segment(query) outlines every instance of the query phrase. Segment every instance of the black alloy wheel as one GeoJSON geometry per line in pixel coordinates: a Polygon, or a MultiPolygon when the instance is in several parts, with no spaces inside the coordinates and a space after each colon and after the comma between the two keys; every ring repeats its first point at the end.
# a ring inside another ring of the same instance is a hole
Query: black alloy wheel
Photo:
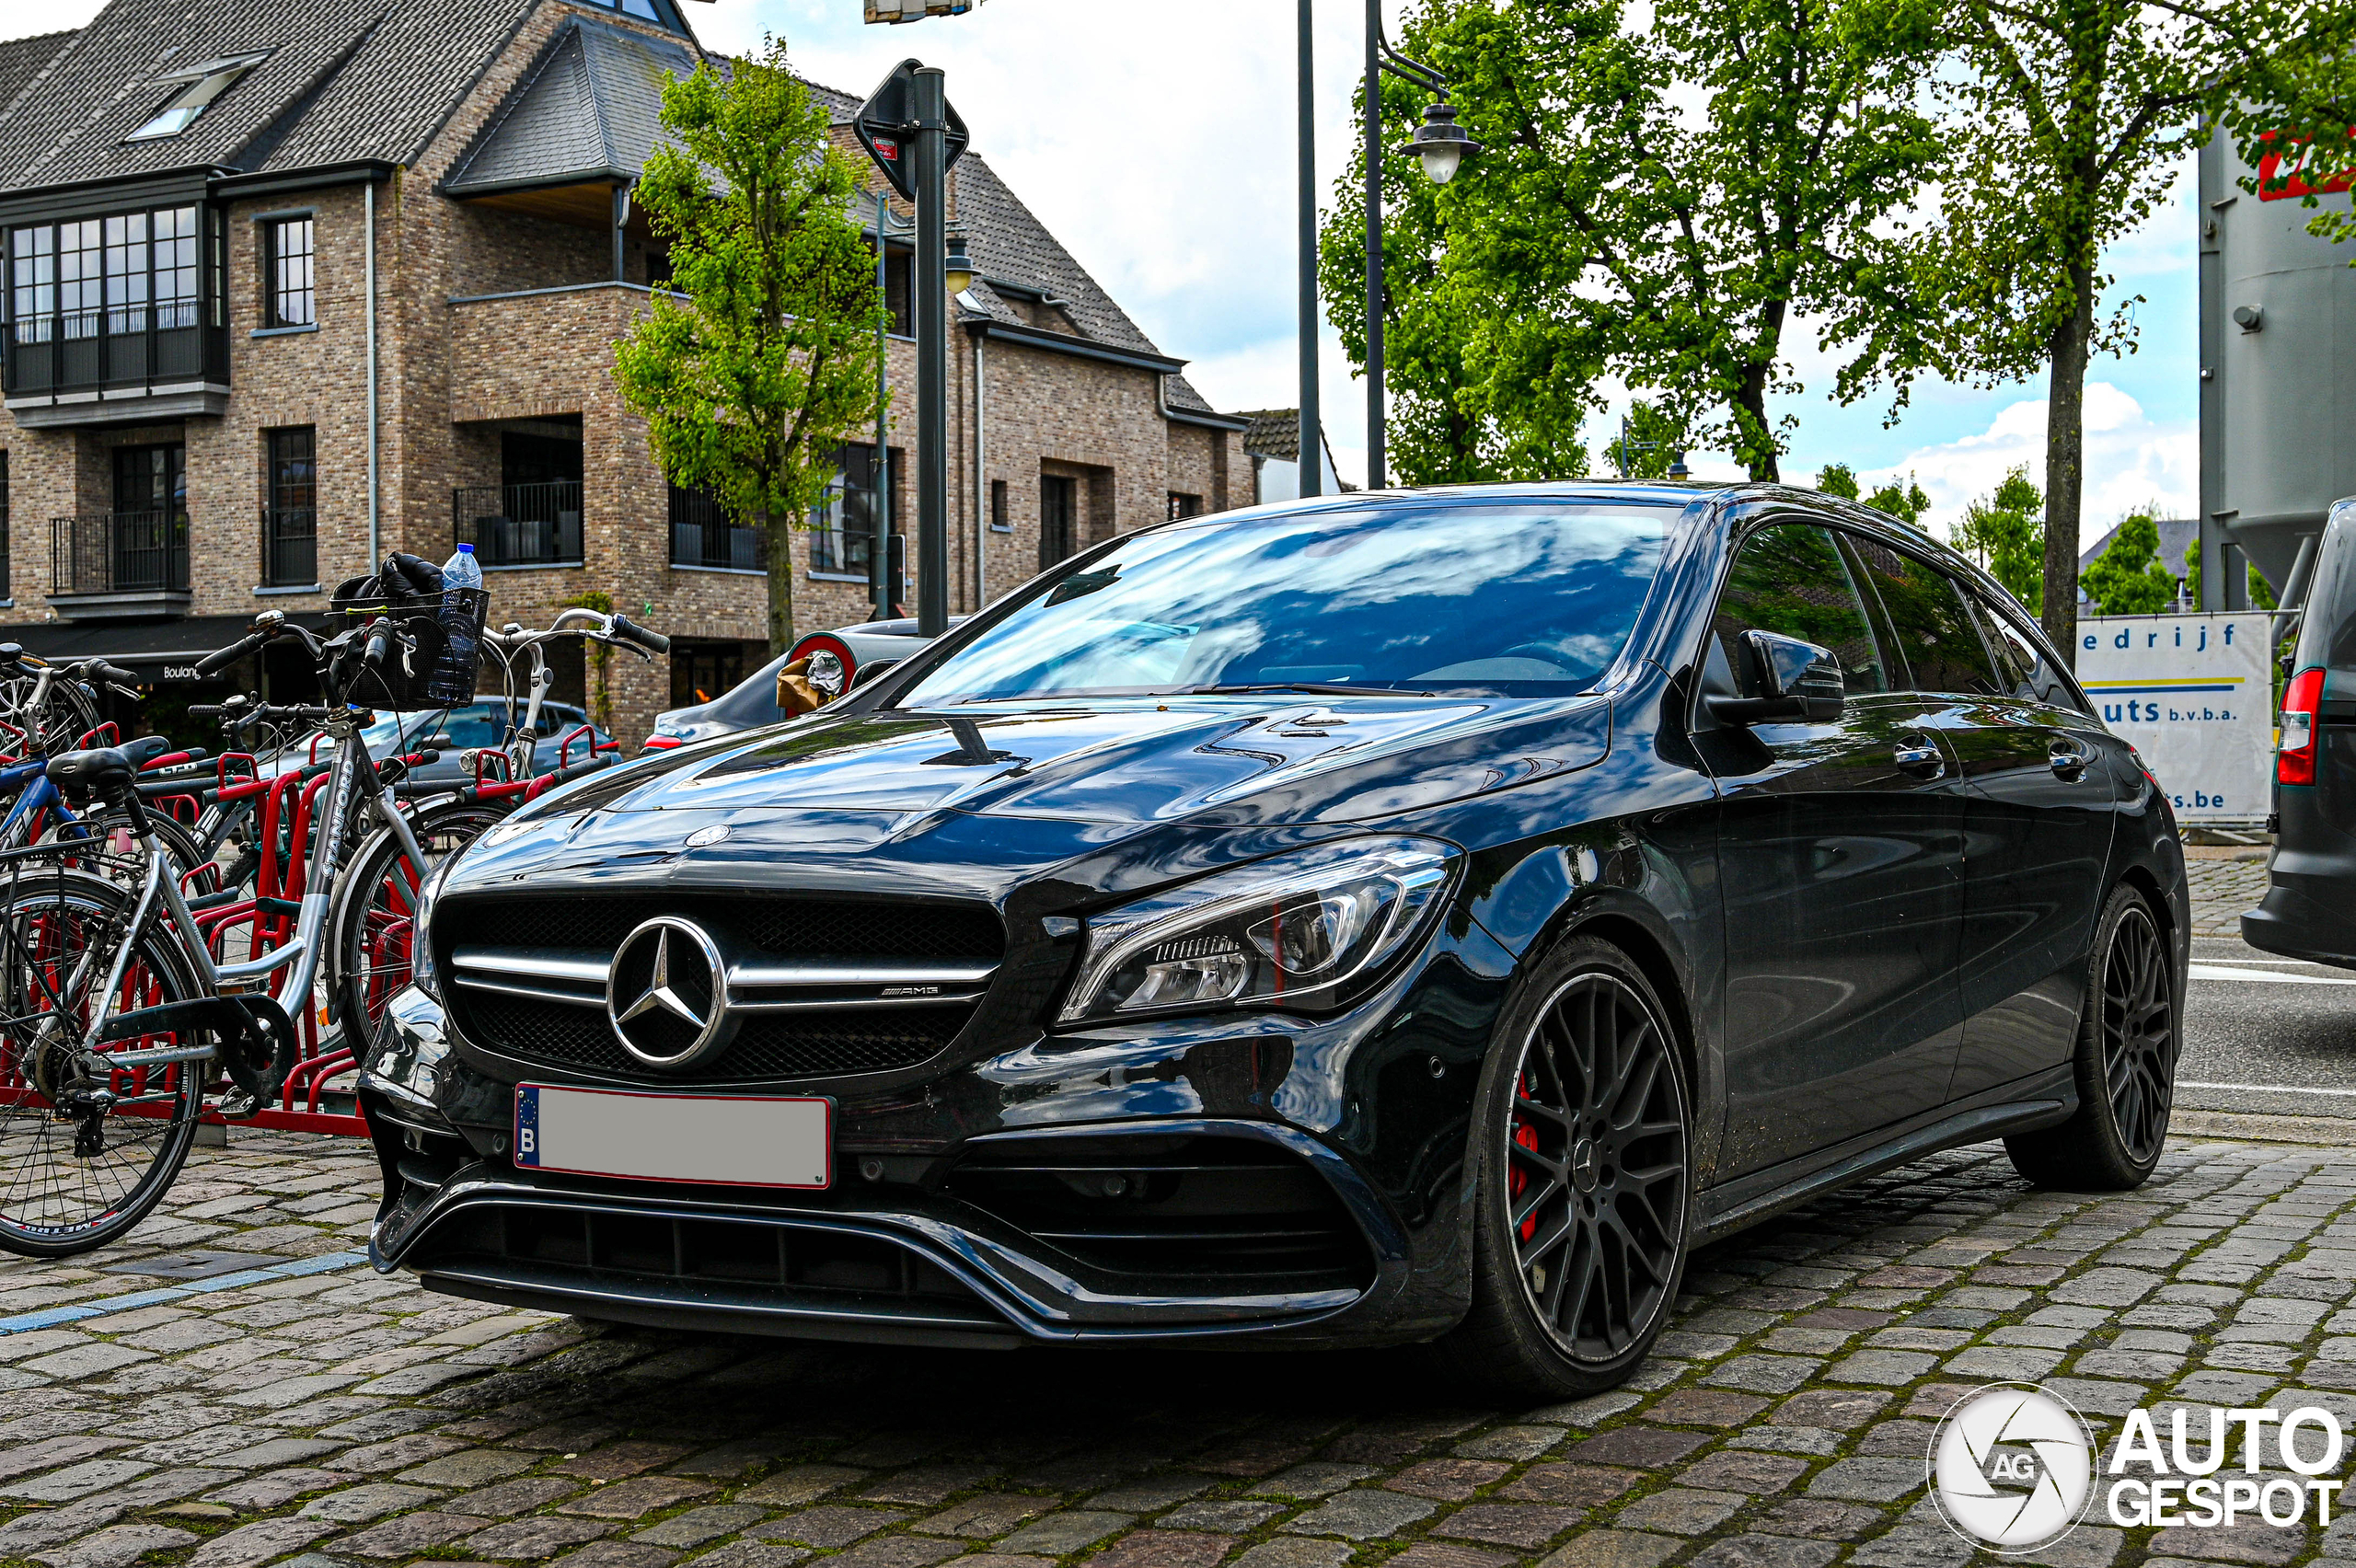
{"type": "Polygon", "coordinates": [[[1681,1274],[1691,1199],[1691,1114],[1674,1036],[1648,983],[1618,949],[1576,938],[1533,975],[1534,1007],[1509,1009],[1500,1042],[1512,1041],[1484,1124],[1473,1310],[1444,1344],[1461,1371],[1516,1391],[1577,1394],[1611,1387],[1634,1369],[1665,1320],[1681,1274]]]}
{"type": "Polygon", "coordinates": [[[2103,963],[2098,1021],[2104,1055],[2104,1078],[2120,1144],[2131,1159],[2141,1162],[2155,1159],[2165,1139],[2172,1101],[2176,1020],[2172,982],[2162,940],[2147,909],[2138,901],[2118,924],[2103,963]]]}
{"type": "Polygon", "coordinates": [[[2177,970],[2170,944],[2149,904],[2134,888],[2116,889],[2096,929],[2074,1064],[2080,1104],[2077,1113],[2058,1126],[2006,1137],[2007,1151],[2020,1174],[2043,1185],[2099,1191],[2131,1190],[2149,1177],[2164,1149],[2172,1110],[2174,1075],[2180,1052],[2181,1020],[2177,970]]]}

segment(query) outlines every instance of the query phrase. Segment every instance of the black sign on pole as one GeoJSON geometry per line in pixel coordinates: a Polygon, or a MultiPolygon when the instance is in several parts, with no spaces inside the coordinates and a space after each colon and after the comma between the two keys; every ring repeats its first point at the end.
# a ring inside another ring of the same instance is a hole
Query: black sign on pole
{"type": "MultiPolygon", "coordinates": [[[[921,67],[921,62],[909,58],[895,68],[860,109],[854,121],[855,134],[902,200],[913,201],[917,198],[914,144],[917,126],[911,93],[914,73],[921,67]]],[[[954,166],[971,142],[967,127],[953,106],[944,105],[947,125],[944,170],[954,166]]]]}

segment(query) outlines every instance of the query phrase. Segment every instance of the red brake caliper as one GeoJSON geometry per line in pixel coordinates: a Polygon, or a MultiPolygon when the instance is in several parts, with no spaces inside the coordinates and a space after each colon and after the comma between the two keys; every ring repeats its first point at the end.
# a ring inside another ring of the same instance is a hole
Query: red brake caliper
{"type": "MultiPolygon", "coordinates": [[[[1535,1153],[1540,1144],[1534,1128],[1522,1120],[1518,1112],[1514,1119],[1513,1144],[1535,1153]]],[[[1509,1199],[1518,1200],[1529,1183],[1528,1172],[1517,1166],[1510,1170],[1508,1183],[1509,1199]]],[[[1533,1239],[1538,1217],[1534,1212],[1520,1223],[1519,1228],[1520,1239],[1525,1241],[1533,1239]]],[[[1518,1083],[1518,1094],[1524,1096],[1531,1095],[1534,1086],[1526,1072],[1518,1083]]]]}

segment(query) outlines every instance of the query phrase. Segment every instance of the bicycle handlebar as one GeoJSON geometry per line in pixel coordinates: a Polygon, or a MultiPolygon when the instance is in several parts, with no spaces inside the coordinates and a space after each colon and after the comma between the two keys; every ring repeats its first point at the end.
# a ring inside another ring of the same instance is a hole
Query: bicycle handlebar
{"type": "Polygon", "coordinates": [[[227,647],[218,650],[198,661],[194,668],[200,675],[210,675],[228,667],[260,649],[268,640],[267,633],[257,631],[248,634],[227,647]]]}
{"type": "Polygon", "coordinates": [[[635,643],[652,653],[659,654],[667,652],[670,647],[670,638],[637,625],[619,613],[611,617],[612,629],[615,636],[635,643]]]}

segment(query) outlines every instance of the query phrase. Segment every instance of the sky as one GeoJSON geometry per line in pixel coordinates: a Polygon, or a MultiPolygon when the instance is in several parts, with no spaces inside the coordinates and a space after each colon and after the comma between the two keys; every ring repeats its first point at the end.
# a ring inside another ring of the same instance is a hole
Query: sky
{"type": "MultiPolygon", "coordinates": [[[[987,0],[972,13],[892,28],[863,24],[860,0],[688,0],[688,20],[709,46],[743,51],[780,33],[802,75],[862,95],[907,56],[941,66],[976,147],[1165,352],[1191,361],[1187,375],[1215,406],[1230,410],[1297,405],[1294,8],[1276,0],[987,0]]],[[[2085,537],[2090,542],[2127,513],[2156,502],[2164,516],[2191,515],[2197,502],[2197,305],[2193,173],[2189,160],[2171,200],[2110,255],[2119,296],[2139,295],[2140,352],[2096,360],[2088,374],[2085,537]]],[[[1784,473],[1804,483],[1826,462],[1846,462],[1871,483],[1911,473],[1933,500],[1930,520],[1941,528],[2020,462],[2041,478],[2045,404],[2043,379],[1983,389],[1938,383],[1919,386],[1895,428],[1884,428],[1885,402],[1836,405],[1812,351],[1803,357],[1804,391],[1783,401],[1799,421],[1784,473]]],[[[1325,0],[1318,6],[1316,130],[1321,196],[1351,158],[1351,82],[1363,56],[1362,8],[1325,0]]],[[[1365,474],[1365,393],[1328,328],[1322,341],[1320,386],[1338,469],[1354,483],[1365,474]]],[[[9,0],[0,6],[0,38],[80,25],[101,0],[9,0]]],[[[1721,455],[1695,454],[1690,461],[1703,477],[1739,477],[1721,455]]],[[[1600,454],[1620,409],[1590,427],[1589,447],[1600,454]]]]}

